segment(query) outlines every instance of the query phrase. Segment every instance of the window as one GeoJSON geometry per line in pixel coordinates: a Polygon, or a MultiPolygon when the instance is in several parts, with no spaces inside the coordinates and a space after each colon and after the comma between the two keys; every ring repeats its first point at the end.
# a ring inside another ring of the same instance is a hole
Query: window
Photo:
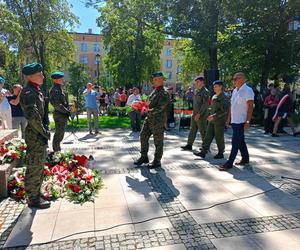
{"type": "Polygon", "coordinates": [[[94,52],[100,52],[100,44],[94,44],[94,52]]]}
{"type": "Polygon", "coordinates": [[[166,68],[171,68],[172,66],[172,60],[166,60],[166,68]]]}
{"type": "Polygon", "coordinates": [[[171,48],[167,48],[166,51],[166,56],[171,56],[172,50],[171,52],[171,48]]]}
{"type": "MultiPolygon", "coordinates": [[[[94,60],[94,64],[97,65],[97,61],[95,56],[94,60]]],[[[100,62],[99,61],[99,63],[100,63],[100,62]]]]}
{"type": "Polygon", "coordinates": [[[172,72],[166,72],[167,79],[171,79],[172,77],[172,72]]]}
{"type": "Polygon", "coordinates": [[[85,57],[85,56],[81,58],[81,62],[84,64],[88,64],[88,57],[85,57]]]}
{"type": "Polygon", "coordinates": [[[88,51],[88,48],[87,43],[81,43],[80,47],[81,45],[81,51],[84,52],[88,51]]]}

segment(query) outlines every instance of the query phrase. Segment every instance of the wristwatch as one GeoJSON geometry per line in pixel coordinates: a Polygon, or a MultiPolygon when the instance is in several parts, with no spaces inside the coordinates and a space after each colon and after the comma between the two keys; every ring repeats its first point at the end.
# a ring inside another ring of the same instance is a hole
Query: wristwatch
{"type": "Polygon", "coordinates": [[[251,122],[248,120],[245,122],[248,124],[251,122]]]}

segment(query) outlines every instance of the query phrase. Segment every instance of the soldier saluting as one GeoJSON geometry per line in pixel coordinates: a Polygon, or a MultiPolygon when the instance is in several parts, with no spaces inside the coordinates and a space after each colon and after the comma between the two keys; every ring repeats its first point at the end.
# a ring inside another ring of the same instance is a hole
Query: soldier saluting
{"type": "Polygon", "coordinates": [[[70,115],[68,97],[67,92],[66,94],[63,90],[64,80],[64,73],[62,72],[55,72],[50,75],[53,80],[54,85],[50,91],[50,103],[53,105],[54,109],[53,117],[55,122],[55,133],[53,139],[53,151],[56,152],[61,151],[61,149],[60,144],[64,137],[64,134],[68,119],[70,115]]]}
{"type": "Polygon", "coordinates": [[[161,160],[163,153],[164,126],[166,116],[166,108],[169,102],[169,97],[163,87],[164,81],[163,72],[157,72],[152,74],[153,80],[153,84],[154,90],[150,95],[148,99],[149,109],[148,114],[146,118],[140,135],[141,149],[141,156],[138,160],[134,162],[135,165],[139,165],[149,162],[148,156],[149,144],[149,139],[152,134],[154,139],[155,149],[154,160],[147,166],[150,168],[154,168],[161,167],[161,160]]]}
{"type": "Polygon", "coordinates": [[[44,77],[42,72],[43,68],[41,64],[35,63],[25,65],[22,71],[28,84],[23,89],[20,95],[20,103],[24,113],[24,115],[28,122],[28,124],[25,130],[25,141],[27,145],[26,163],[27,167],[26,171],[25,188],[28,195],[29,203],[28,202],[29,207],[34,207],[43,209],[50,207],[50,203],[40,197],[40,189],[42,184],[43,178],[44,163],[46,158],[46,152],[48,141],[50,138],[50,134],[43,125],[42,120],[44,116],[44,97],[41,91],[40,87],[43,83],[44,77]]]}

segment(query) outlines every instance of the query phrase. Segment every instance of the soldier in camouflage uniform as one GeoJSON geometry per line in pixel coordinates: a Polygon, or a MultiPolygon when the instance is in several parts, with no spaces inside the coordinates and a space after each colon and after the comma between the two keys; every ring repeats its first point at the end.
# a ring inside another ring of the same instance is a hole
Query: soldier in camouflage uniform
{"type": "Polygon", "coordinates": [[[212,141],[215,137],[218,149],[218,154],[214,156],[214,159],[221,159],[225,157],[223,155],[225,147],[224,140],[224,132],[229,105],[229,101],[225,95],[223,91],[223,82],[217,79],[213,84],[215,94],[212,99],[212,104],[208,107],[209,114],[208,119],[208,125],[205,138],[203,142],[201,152],[193,153],[196,155],[204,158],[210,147],[212,141]]]}
{"type": "Polygon", "coordinates": [[[154,168],[161,167],[161,160],[163,153],[164,126],[166,116],[166,108],[169,102],[169,98],[168,95],[164,89],[163,84],[164,80],[162,72],[157,72],[152,75],[153,79],[153,83],[154,89],[148,98],[149,108],[148,114],[146,118],[140,135],[141,147],[141,156],[138,160],[134,162],[135,165],[139,165],[149,162],[148,156],[149,144],[149,139],[152,134],[154,139],[155,149],[154,160],[147,166],[150,168],[154,168]]]}
{"type": "Polygon", "coordinates": [[[50,207],[50,202],[43,200],[40,196],[40,190],[43,180],[43,173],[46,156],[46,152],[48,141],[50,138],[50,134],[43,125],[42,120],[44,116],[44,97],[41,91],[40,87],[43,83],[44,77],[42,71],[43,69],[41,64],[33,63],[25,66],[22,70],[22,73],[26,76],[27,84],[23,89],[20,95],[20,103],[24,113],[24,115],[28,122],[28,124],[25,130],[25,141],[27,145],[26,161],[25,162],[27,166],[25,184],[25,189],[28,195],[29,203],[27,204],[31,207],[41,208],[41,209],[50,207]]]}
{"type": "Polygon", "coordinates": [[[53,105],[54,109],[53,117],[55,122],[55,133],[53,139],[53,151],[56,152],[61,151],[60,142],[63,140],[64,136],[65,128],[67,124],[68,119],[70,115],[68,99],[68,97],[67,93],[63,91],[64,77],[64,73],[62,72],[55,72],[50,76],[53,80],[54,85],[50,91],[50,103],[53,105]]]}
{"type": "Polygon", "coordinates": [[[207,118],[208,106],[209,92],[205,87],[204,77],[197,77],[195,80],[196,92],[194,96],[193,103],[193,114],[191,118],[191,126],[189,134],[188,139],[187,145],[180,147],[184,150],[192,150],[192,146],[195,140],[198,130],[199,130],[201,135],[202,141],[203,142],[206,134],[207,118]]]}

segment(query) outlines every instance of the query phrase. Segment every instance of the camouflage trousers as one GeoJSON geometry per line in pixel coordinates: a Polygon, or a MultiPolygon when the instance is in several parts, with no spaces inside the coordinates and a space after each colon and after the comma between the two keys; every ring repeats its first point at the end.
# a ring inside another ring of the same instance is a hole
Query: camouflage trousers
{"type": "Polygon", "coordinates": [[[44,165],[46,158],[47,140],[40,135],[33,133],[25,133],[25,140],[27,145],[26,160],[25,162],[27,167],[26,172],[25,187],[28,197],[30,201],[37,201],[40,196],[40,191],[43,180],[44,175],[43,174],[44,169],[44,165]]]}
{"type": "Polygon", "coordinates": [[[64,137],[65,130],[67,123],[68,120],[65,118],[57,118],[56,120],[54,116],[55,126],[55,133],[53,139],[53,150],[54,152],[61,151],[61,149],[60,144],[64,137]]]}
{"type": "Polygon", "coordinates": [[[200,120],[196,121],[195,120],[193,115],[191,118],[191,127],[189,133],[188,140],[187,144],[192,146],[196,138],[198,130],[200,131],[201,138],[203,143],[205,136],[206,132],[207,122],[206,117],[204,118],[198,119],[200,120]]]}
{"type": "Polygon", "coordinates": [[[208,125],[205,138],[202,145],[202,152],[207,153],[214,138],[215,138],[216,144],[217,144],[218,152],[219,153],[223,154],[225,150],[224,134],[225,124],[225,119],[224,121],[214,122],[209,122],[208,125]]]}
{"type": "Polygon", "coordinates": [[[146,119],[142,128],[142,130],[140,134],[141,150],[141,155],[142,157],[146,157],[148,153],[149,149],[149,140],[151,136],[152,135],[153,135],[155,148],[154,161],[158,163],[161,159],[163,154],[163,150],[164,130],[164,125],[163,121],[161,122],[150,122],[146,119]]]}

